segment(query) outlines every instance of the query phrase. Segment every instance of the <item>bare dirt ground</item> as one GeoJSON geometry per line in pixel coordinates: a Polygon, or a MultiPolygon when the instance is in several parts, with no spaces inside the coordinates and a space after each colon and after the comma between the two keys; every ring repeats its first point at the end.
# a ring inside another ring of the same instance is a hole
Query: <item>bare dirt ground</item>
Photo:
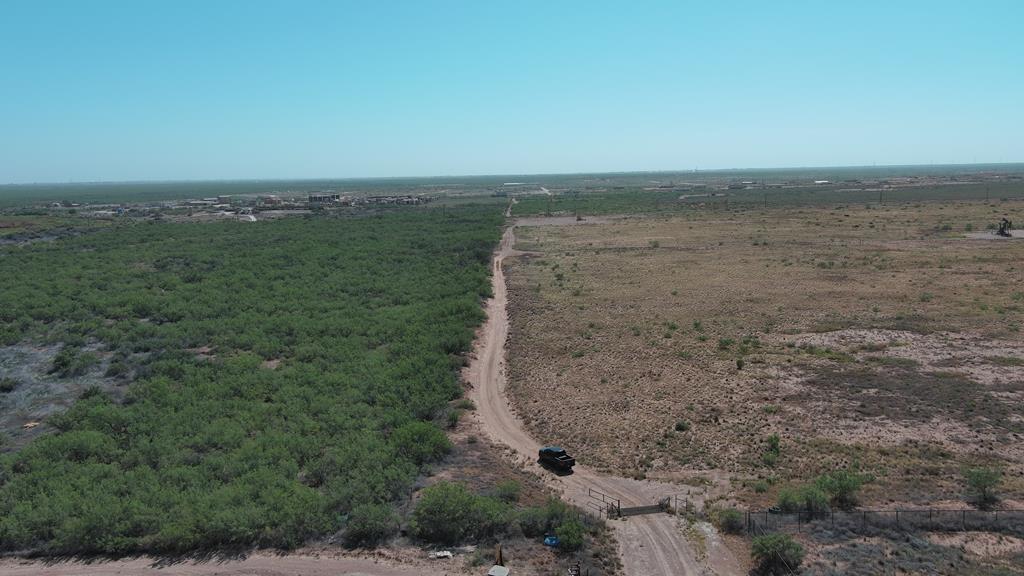
{"type": "MultiPolygon", "coordinates": [[[[758,508],[773,504],[780,489],[840,468],[855,467],[874,478],[861,492],[861,505],[872,508],[968,506],[962,472],[968,466],[997,466],[1005,471],[999,488],[1004,506],[1019,506],[1024,498],[1024,345],[1024,243],[964,237],[1024,208],[1024,203],[1012,202],[714,210],[698,208],[675,216],[610,218],[600,225],[544,226],[536,221],[516,229],[521,256],[506,263],[510,322],[507,394],[530,436],[567,447],[592,469],[631,477],[731,486],[732,492],[714,500],[758,508]],[[777,460],[767,458],[769,435],[782,438],[777,460]]],[[[841,562],[838,556],[810,554],[810,561],[841,562]]],[[[938,557],[948,553],[932,542],[938,557]]]]}
{"type": "Polygon", "coordinates": [[[6,381],[11,388],[0,393],[0,451],[16,450],[37,436],[50,430],[45,420],[51,414],[65,410],[87,389],[94,386],[102,389],[116,399],[123,396],[125,381],[103,375],[109,364],[109,357],[94,348],[86,349],[97,354],[97,362],[82,373],[71,377],[63,377],[50,371],[54,359],[60,350],[60,345],[37,345],[18,344],[0,347],[0,379],[6,381]]]}
{"type": "Polygon", "coordinates": [[[750,504],[770,504],[778,486],[857,461],[880,478],[867,489],[875,501],[957,499],[963,495],[959,469],[966,464],[1006,463],[1006,497],[1023,494],[1019,453],[1024,366],[1022,243],[967,240],[960,231],[970,223],[976,230],[1012,207],[971,204],[715,211],[696,211],[676,217],[615,219],[598,226],[519,227],[517,248],[529,252],[507,266],[511,320],[509,395],[531,434],[571,448],[591,467],[637,477],[685,479],[732,477],[739,495],[750,504]],[[768,435],[780,434],[783,452],[774,467],[762,463],[768,435]],[[962,438],[937,431],[966,430],[962,438]]]}
{"type": "MultiPolygon", "coordinates": [[[[476,416],[482,429],[493,439],[510,447],[523,466],[536,472],[574,504],[586,508],[592,501],[588,495],[588,489],[594,489],[621,500],[622,506],[652,505],[661,497],[678,495],[685,490],[679,486],[603,475],[584,465],[577,465],[573,474],[559,477],[534,464],[540,443],[524,430],[505,396],[505,344],[509,329],[508,318],[505,308],[507,297],[503,268],[505,259],[513,255],[514,227],[510,227],[503,237],[494,261],[493,278],[494,296],[487,305],[488,319],[478,339],[477,353],[467,372],[467,380],[473,384],[471,396],[477,406],[476,416]]],[[[662,514],[613,521],[626,574],[739,574],[743,570],[722,542],[706,526],[703,549],[699,551],[686,539],[679,518],[662,514]]]]}
{"type": "Polygon", "coordinates": [[[1010,230],[1011,237],[1004,237],[996,235],[993,231],[979,232],[973,232],[966,234],[966,237],[973,239],[1007,240],[1024,238],[1024,230],[1010,230]]]}

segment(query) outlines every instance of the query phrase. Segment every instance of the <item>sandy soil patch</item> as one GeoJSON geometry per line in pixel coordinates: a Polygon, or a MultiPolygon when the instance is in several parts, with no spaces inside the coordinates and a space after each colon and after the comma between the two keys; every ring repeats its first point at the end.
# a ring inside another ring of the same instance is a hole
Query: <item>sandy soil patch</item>
{"type": "Polygon", "coordinates": [[[929,541],[944,546],[961,548],[967,552],[975,555],[989,558],[1024,553],[1024,539],[1013,536],[983,532],[961,532],[959,533],[937,533],[928,535],[929,541]]]}

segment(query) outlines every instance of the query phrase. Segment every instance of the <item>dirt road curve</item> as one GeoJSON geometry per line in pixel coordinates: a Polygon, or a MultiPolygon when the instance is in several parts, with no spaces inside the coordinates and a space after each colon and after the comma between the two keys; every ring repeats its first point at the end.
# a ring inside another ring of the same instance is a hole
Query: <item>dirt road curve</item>
{"type": "Polygon", "coordinates": [[[361,558],[309,556],[299,554],[277,555],[253,554],[243,559],[215,560],[200,562],[189,561],[160,566],[154,558],[139,558],[88,563],[74,561],[50,563],[13,559],[0,560],[0,575],[7,576],[228,576],[412,576],[427,574],[443,575],[443,571],[434,572],[418,568],[361,558]]]}
{"type": "MultiPolygon", "coordinates": [[[[535,462],[540,444],[524,430],[506,398],[505,345],[508,336],[507,295],[502,265],[505,258],[514,256],[514,226],[510,226],[503,236],[493,263],[493,297],[487,305],[488,319],[478,339],[475,357],[469,367],[467,375],[473,387],[472,396],[477,407],[476,416],[482,428],[493,440],[507,445],[518,453],[524,466],[533,468],[547,483],[561,492],[565,498],[586,509],[589,501],[588,487],[620,499],[623,507],[653,504],[661,497],[679,494],[685,490],[678,486],[600,475],[582,465],[576,465],[573,475],[557,476],[537,466],[535,462]]],[[[707,549],[701,558],[683,535],[680,519],[666,514],[655,514],[610,522],[615,529],[626,574],[630,576],[671,576],[711,574],[741,574],[741,567],[714,534],[707,534],[707,549]]]]}

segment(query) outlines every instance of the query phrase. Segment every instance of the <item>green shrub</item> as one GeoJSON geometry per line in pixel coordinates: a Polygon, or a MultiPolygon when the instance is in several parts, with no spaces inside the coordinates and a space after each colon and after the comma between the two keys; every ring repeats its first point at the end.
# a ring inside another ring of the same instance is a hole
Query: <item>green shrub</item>
{"type": "Polygon", "coordinates": [[[848,510],[856,506],[858,493],[865,480],[863,475],[845,470],[838,470],[819,477],[815,482],[815,486],[829,497],[831,504],[841,509],[848,510]]]}
{"type": "Polygon", "coordinates": [[[498,209],[449,207],[446,218],[426,210],[385,209],[262,222],[257,228],[226,222],[211,226],[171,222],[109,227],[62,238],[59,251],[44,242],[5,252],[0,261],[0,340],[41,335],[50,343],[63,342],[53,374],[98,373],[95,354],[78,351],[100,342],[114,372],[118,362],[128,363],[133,381],[122,403],[94,397],[77,400],[69,409],[48,419],[58,433],[41,435],[0,458],[0,553],[23,549],[40,554],[85,553],[176,553],[202,548],[258,546],[287,548],[348,529],[355,506],[405,500],[426,463],[443,455],[449,445],[437,425],[462,391],[453,359],[470,349],[475,328],[485,317],[479,303],[490,291],[490,260],[503,221],[498,209]],[[215,347],[216,359],[201,359],[189,348],[215,347]],[[278,369],[263,369],[264,360],[285,359],[278,369]]]}
{"type": "Polygon", "coordinates": [[[584,545],[585,529],[578,519],[571,519],[558,526],[555,530],[555,534],[559,540],[559,548],[567,552],[573,552],[578,550],[584,545]]]}
{"type": "Polygon", "coordinates": [[[398,525],[398,519],[393,510],[388,505],[380,504],[364,503],[356,506],[349,515],[349,519],[344,534],[345,542],[351,546],[374,546],[385,541],[397,531],[398,525]]]}
{"type": "Polygon", "coordinates": [[[536,537],[544,535],[549,531],[548,517],[543,508],[538,508],[532,507],[519,510],[516,515],[516,520],[525,537],[536,537]]]}
{"type": "Polygon", "coordinates": [[[507,505],[495,499],[479,496],[469,492],[463,485],[447,482],[441,482],[425,489],[416,505],[411,522],[412,532],[416,537],[429,542],[447,545],[456,545],[468,540],[475,540],[491,536],[507,526],[510,516],[510,511],[507,505]]]}
{"type": "Polygon", "coordinates": [[[521,509],[517,514],[517,520],[523,534],[528,537],[537,537],[549,534],[569,517],[569,507],[563,502],[552,497],[544,506],[521,509]]]}
{"type": "Polygon", "coordinates": [[[475,405],[471,399],[466,398],[462,398],[455,402],[453,407],[458,410],[470,411],[475,409],[475,405]]]}
{"type": "Polygon", "coordinates": [[[730,338],[719,338],[718,343],[718,350],[726,350],[730,348],[734,344],[734,340],[730,338]]]}
{"type": "Polygon", "coordinates": [[[772,434],[766,438],[767,447],[765,452],[762,456],[762,461],[766,466],[773,467],[777,464],[780,454],[781,449],[780,438],[777,434],[772,434]]]}
{"type": "Polygon", "coordinates": [[[513,503],[518,501],[522,487],[519,481],[509,479],[499,482],[495,488],[495,495],[498,499],[508,503],[513,503]]]}
{"type": "Polygon", "coordinates": [[[451,444],[443,432],[435,426],[427,422],[417,422],[406,424],[396,429],[392,434],[390,440],[395,447],[398,453],[419,465],[438,459],[450,450],[451,444]]]}
{"type": "Polygon", "coordinates": [[[456,409],[448,412],[447,417],[447,424],[448,428],[456,428],[464,412],[461,410],[456,409]]]}
{"type": "Polygon", "coordinates": [[[54,359],[49,372],[57,375],[62,378],[71,378],[83,375],[93,366],[99,362],[99,358],[96,354],[89,352],[83,352],[71,346],[63,346],[54,359]]]}
{"type": "Polygon", "coordinates": [[[122,376],[128,373],[130,370],[127,364],[122,361],[118,360],[110,363],[104,375],[106,377],[115,377],[122,376]]]}
{"type": "Polygon", "coordinates": [[[690,423],[685,420],[678,420],[674,426],[675,431],[680,432],[684,432],[690,430],[690,423]]]}
{"type": "Polygon", "coordinates": [[[776,533],[756,537],[752,540],[751,553],[756,565],[756,570],[762,574],[793,574],[798,568],[804,559],[804,551],[802,546],[786,534],[776,533]]]}
{"type": "Polygon", "coordinates": [[[969,497],[975,501],[979,508],[986,509],[998,502],[998,495],[996,491],[1002,480],[1002,471],[994,468],[980,467],[969,468],[964,471],[964,476],[968,490],[969,497]]]}
{"type": "Polygon", "coordinates": [[[734,508],[726,508],[715,511],[714,517],[716,526],[722,531],[729,534],[737,534],[742,532],[744,528],[745,522],[743,513],[734,508]]]}
{"type": "Polygon", "coordinates": [[[0,379],[0,393],[8,393],[13,391],[17,387],[18,383],[13,378],[5,377],[0,379]]]}
{"type": "Polygon", "coordinates": [[[815,485],[807,485],[796,487],[786,487],[780,491],[777,504],[784,513],[806,513],[812,516],[819,516],[829,511],[829,500],[827,495],[815,485]]]}

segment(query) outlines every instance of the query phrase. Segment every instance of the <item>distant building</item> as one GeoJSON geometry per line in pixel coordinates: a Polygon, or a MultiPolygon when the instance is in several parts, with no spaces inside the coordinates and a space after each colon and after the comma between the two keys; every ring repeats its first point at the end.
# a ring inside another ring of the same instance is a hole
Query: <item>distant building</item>
{"type": "Polygon", "coordinates": [[[316,205],[340,203],[342,195],[333,193],[312,193],[308,195],[308,203],[312,205],[316,205]]]}

